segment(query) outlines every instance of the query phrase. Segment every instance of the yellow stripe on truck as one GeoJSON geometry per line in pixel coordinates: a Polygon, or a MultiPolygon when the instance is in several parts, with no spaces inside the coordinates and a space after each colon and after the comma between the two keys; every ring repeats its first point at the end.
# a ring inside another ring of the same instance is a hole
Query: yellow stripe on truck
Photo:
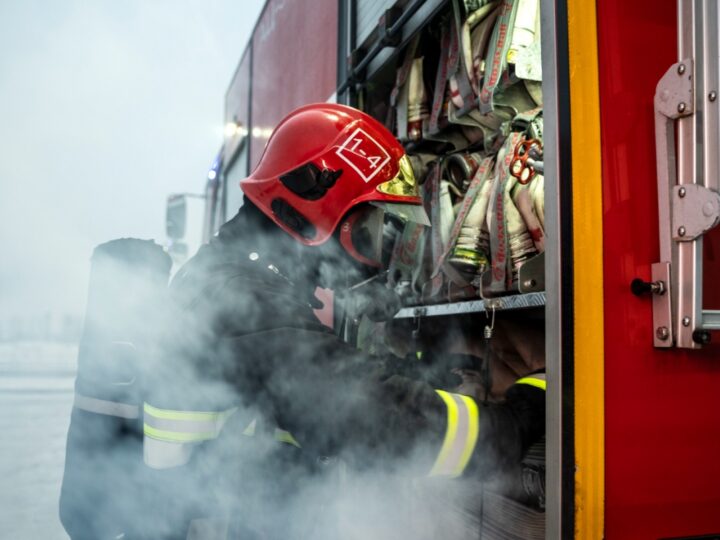
{"type": "MultiPolygon", "coordinates": [[[[604,304],[603,289],[603,226],[601,145],[596,0],[567,0],[570,113],[572,140],[572,214],[573,244],[574,336],[575,510],[575,537],[579,539],[604,538],[604,304]]],[[[562,501],[569,505],[573,501],[562,501]]]]}

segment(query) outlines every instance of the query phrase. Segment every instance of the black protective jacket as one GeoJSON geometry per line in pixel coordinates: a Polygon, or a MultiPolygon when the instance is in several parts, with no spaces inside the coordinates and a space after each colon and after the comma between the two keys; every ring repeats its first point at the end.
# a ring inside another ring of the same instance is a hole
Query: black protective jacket
{"type": "MultiPolygon", "coordinates": [[[[435,390],[424,382],[403,376],[402,362],[395,358],[371,357],[347,344],[319,323],[312,310],[314,256],[275,226],[254,207],[248,204],[179,272],[170,287],[175,303],[158,355],[161,360],[147,381],[148,401],[158,408],[197,411],[237,408],[217,439],[201,445],[188,465],[156,473],[157,500],[174,499],[174,511],[186,518],[222,509],[239,518],[237,536],[242,536],[243,526],[254,530],[278,523],[285,504],[292,505],[290,493],[301,493],[303,480],[318,474],[317,465],[340,457],[358,471],[373,470],[422,476],[430,471],[447,434],[447,406],[435,390]],[[263,444],[261,437],[242,436],[254,420],[257,435],[279,428],[291,433],[298,445],[263,444]],[[279,511],[258,526],[259,507],[269,504],[279,511]],[[203,485],[199,498],[197,485],[203,485]]],[[[480,434],[464,474],[487,477],[520,461],[527,448],[544,434],[544,391],[531,386],[517,385],[510,390],[504,404],[480,406],[480,434]]],[[[279,528],[287,538],[288,523],[279,528]]]]}

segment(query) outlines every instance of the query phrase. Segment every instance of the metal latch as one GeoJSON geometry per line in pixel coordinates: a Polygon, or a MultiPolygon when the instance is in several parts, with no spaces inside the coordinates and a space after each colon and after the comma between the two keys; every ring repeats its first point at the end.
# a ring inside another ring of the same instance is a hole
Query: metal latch
{"type": "Polygon", "coordinates": [[[701,185],[695,184],[688,184],[674,187],[672,199],[672,222],[673,240],[683,242],[694,240],[716,226],[720,220],[720,194],[701,185]]]}

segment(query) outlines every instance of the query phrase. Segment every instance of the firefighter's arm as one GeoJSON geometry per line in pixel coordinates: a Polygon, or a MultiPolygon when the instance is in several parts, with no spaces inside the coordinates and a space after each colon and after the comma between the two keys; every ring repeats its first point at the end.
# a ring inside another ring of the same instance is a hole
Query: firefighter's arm
{"type": "Polygon", "coordinates": [[[405,418],[403,425],[390,430],[387,435],[390,439],[399,432],[405,443],[425,450],[425,463],[414,463],[421,469],[417,473],[440,477],[456,477],[463,475],[488,478],[518,464],[529,447],[545,434],[545,373],[536,373],[520,379],[507,391],[506,398],[503,402],[485,404],[469,396],[454,392],[431,388],[424,383],[394,376],[384,382],[388,395],[400,396],[400,406],[393,409],[389,402],[386,406],[400,418],[405,418]]]}
{"type": "Polygon", "coordinates": [[[487,477],[518,463],[531,444],[539,440],[545,434],[545,373],[537,373],[520,379],[509,389],[504,402],[484,405],[467,396],[437,390],[445,406],[446,418],[444,439],[430,474],[434,476],[457,476],[468,473],[487,477]]]}
{"type": "Polygon", "coordinates": [[[347,454],[369,466],[380,456],[398,464],[422,454],[423,459],[413,459],[413,468],[426,467],[425,473],[444,476],[454,476],[470,470],[485,472],[519,460],[526,448],[544,433],[544,393],[540,376],[531,384],[521,381],[508,391],[506,402],[484,406],[467,396],[436,390],[429,384],[398,374],[389,362],[370,358],[331,335],[294,329],[285,329],[256,334],[236,341],[238,361],[235,365],[238,370],[231,379],[239,382],[241,394],[260,392],[263,402],[271,403],[281,427],[292,433],[304,450],[323,455],[347,454]],[[266,354],[252,363],[240,361],[243,357],[249,360],[252,350],[262,350],[266,354]],[[241,381],[252,382],[254,390],[243,386],[241,381]]]}

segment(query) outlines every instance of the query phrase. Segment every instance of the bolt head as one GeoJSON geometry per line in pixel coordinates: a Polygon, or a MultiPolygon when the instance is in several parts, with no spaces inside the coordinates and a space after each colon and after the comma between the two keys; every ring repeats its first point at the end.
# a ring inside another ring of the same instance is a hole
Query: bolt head
{"type": "Polygon", "coordinates": [[[679,113],[681,113],[685,112],[687,106],[685,102],[682,102],[678,104],[677,109],[679,113]]]}
{"type": "Polygon", "coordinates": [[[678,74],[682,75],[683,74],[684,74],[686,70],[686,66],[684,64],[680,64],[677,69],[678,74]]]}
{"type": "Polygon", "coordinates": [[[702,210],[704,216],[706,217],[710,217],[717,212],[716,208],[712,201],[708,201],[703,205],[702,210]]]}
{"type": "Polygon", "coordinates": [[[259,254],[256,252],[251,252],[249,255],[249,259],[252,261],[257,261],[259,258],[259,254]]]}
{"type": "Polygon", "coordinates": [[[658,327],[656,330],[656,336],[659,340],[664,341],[666,341],[669,337],[669,330],[667,327],[663,326],[662,327],[658,327]]]}
{"type": "Polygon", "coordinates": [[[678,229],[678,236],[683,237],[684,237],[686,233],[686,229],[684,226],[680,226],[678,229]]]}
{"type": "Polygon", "coordinates": [[[683,326],[687,327],[689,326],[691,321],[690,317],[687,317],[687,316],[683,318],[682,321],[683,326]]]}
{"type": "Polygon", "coordinates": [[[682,187],[678,190],[678,196],[681,198],[685,197],[686,193],[686,188],[682,187]]]}
{"type": "Polygon", "coordinates": [[[717,98],[717,92],[715,91],[711,91],[708,95],[708,97],[709,101],[714,102],[717,98]]]}

